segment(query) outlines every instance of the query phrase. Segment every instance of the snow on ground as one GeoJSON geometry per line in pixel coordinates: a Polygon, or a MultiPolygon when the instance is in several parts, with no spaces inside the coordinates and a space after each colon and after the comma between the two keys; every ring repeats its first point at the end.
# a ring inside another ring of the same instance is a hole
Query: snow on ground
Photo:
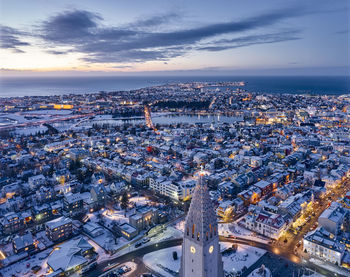
{"type": "Polygon", "coordinates": [[[265,267],[262,264],[262,266],[256,269],[247,276],[250,277],[272,277],[272,276],[271,272],[269,268],[265,267]]]}
{"type": "Polygon", "coordinates": [[[137,197],[133,197],[129,199],[130,204],[131,203],[135,203],[137,207],[138,206],[144,206],[148,204],[149,202],[150,204],[150,201],[144,197],[142,196],[135,196],[137,197]]]}
{"type": "Polygon", "coordinates": [[[172,247],[153,252],[147,254],[143,257],[143,261],[147,267],[160,274],[165,277],[172,277],[174,276],[173,272],[178,272],[180,268],[181,254],[181,246],[175,246],[177,247],[172,247]],[[178,256],[178,260],[174,260],[172,253],[176,251],[178,256]]]}
{"type": "Polygon", "coordinates": [[[37,110],[35,111],[28,111],[21,113],[24,115],[34,115],[32,114],[39,115],[68,115],[72,113],[72,111],[70,110],[37,110]]]}
{"type": "MultiPolygon", "coordinates": [[[[137,264],[129,261],[119,265],[112,270],[106,272],[101,275],[98,276],[102,277],[106,277],[108,276],[113,272],[115,272],[120,268],[124,266],[126,266],[130,267],[131,270],[129,272],[125,273],[122,275],[120,275],[124,277],[131,276],[135,276],[134,273],[134,272],[137,268],[137,264]]],[[[80,276],[82,275],[79,275],[76,277],[80,276]]]]}
{"type": "MultiPolygon", "coordinates": [[[[145,236],[146,237],[150,238],[150,241],[146,243],[142,243],[142,245],[137,249],[153,244],[158,243],[162,241],[171,239],[182,238],[183,235],[182,232],[172,227],[167,226],[167,228],[163,230],[156,233],[155,235],[145,236]]],[[[140,236],[137,236],[130,245],[130,246],[118,252],[118,255],[122,255],[130,251],[130,249],[135,246],[133,245],[140,241],[136,239],[140,236]]]]}
{"type": "Polygon", "coordinates": [[[129,243],[129,241],[122,237],[121,237],[117,239],[115,237],[110,231],[105,228],[103,228],[103,234],[93,238],[90,239],[94,241],[94,242],[105,250],[108,251],[116,251],[120,248],[129,243]]]}
{"type": "Polygon", "coordinates": [[[237,237],[243,238],[259,242],[267,243],[266,242],[270,241],[270,239],[259,235],[245,228],[238,225],[238,222],[232,222],[234,223],[229,223],[219,224],[219,234],[224,236],[233,235],[237,237]]]}
{"type": "Polygon", "coordinates": [[[175,228],[169,226],[164,230],[154,236],[151,237],[151,242],[155,243],[158,242],[170,239],[181,238],[183,237],[183,233],[175,228]]]}
{"type": "Polygon", "coordinates": [[[15,129],[15,133],[19,135],[25,135],[25,136],[29,135],[33,135],[37,133],[38,132],[46,132],[48,129],[44,126],[29,126],[31,127],[17,128],[15,129]]]}
{"type": "MultiPolygon", "coordinates": [[[[222,257],[224,265],[224,270],[228,272],[236,272],[241,271],[243,267],[249,268],[252,265],[262,257],[266,252],[266,251],[261,249],[249,246],[243,245],[238,245],[237,250],[234,252],[227,254],[227,255],[223,253],[223,257],[222,257]]],[[[226,243],[220,243],[222,251],[232,246],[232,244],[230,243],[224,242],[226,243]]]]}
{"type": "Polygon", "coordinates": [[[180,220],[182,221],[177,221],[175,225],[175,228],[179,230],[183,233],[185,228],[185,220],[180,220]]]}
{"type": "MultiPolygon", "coordinates": [[[[143,261],[147,267],[162,275],[166,277],[172,277],[174,272],[178,272],[180,268],[181,254],[181,246],[177,246],[152,252],[147,254],[143,257],[143,261]],[[178,256],[178,260],[174,260],[172,254],[175,250],[178,256]]],[[[243,266],[248,268],[251,266],[263,256],[267,251],[253,247],[249,246],[243,246],[239,245],[236,251],[228,254],[223,254],[224,270],[228,272],[236,272],[242,270],[243,266]]],[[[221,251],[225,250],[231,247],[231,243],[220,243],[221,251]]]]}
{"type": "Polygon", "coordinates": [[[99,263],[103,261],[108,260],[110,259],[110,255],[101,247],[94,241],[89,238],[86,238],[89,243],[94,247],[95,251],[98,255],[97,262],[99,263]]]}
{"type": "Polygon", "coordinates": [[[120,266],[124,266],[125,265],[130,267],[131,269],[132,270],[127,273],[122,275],[125,276],[132,276],[134,271],[137,269],[137,264],[133,262],[127,262],[123,264],[120,266]]]}
{"type": "Polygon", "coordinates": [[[0,270],[1,275],[4,276],[13,276],[11,275],[24,277],[35,276],[45,275],[46,274],[48,269],[47,262],[47,258],[49,254],[52,250],[52,248],[50,248],[37,254],[30,257],[29,259],[27,258],[0,270]],[[32,272],[31,268],[36,265],[40,266],[42,269],[35,274],[32,272]]]}
{"type": "Polygon", "coordinates": [[[106,222],[106,226],[110,227],[113,221],[114,221],[120,225],[121,224],[125,223],[129,223],[128,215],[130,214],[130,211],[125,214],[125,212],[121,210],[120,211],[116,210],[111,210],[113,211],[107,210],[106,210],[101,214],[103,215],[106,222]]]}

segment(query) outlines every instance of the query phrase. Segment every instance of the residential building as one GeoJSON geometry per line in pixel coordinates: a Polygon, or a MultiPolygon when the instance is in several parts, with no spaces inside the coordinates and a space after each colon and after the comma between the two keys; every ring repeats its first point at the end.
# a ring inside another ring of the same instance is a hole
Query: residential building
{"type": "Polygon", "coordinates": [[[83,213],[84,211],[83,199],[79,193],[74,194],[70,193],[71,194],[66,194],[63,199],[63,211],[68,215],[73,217],[83,213]]]}
{"type": "Polygon", "coordinates": [[[12,243],[14,251],[16,254],[24,252],[30,252],[36,249],[36,245],[34,242],[34,240],[32,234],[29,232],[25,233],[27,234],[21,235],[23,236],[16,235],[12,241],[12,243]]]}
{"type": "Polygon", "coordinates": [[[9,213],[4,215],[1,222],[3,234],[9,234],[14,233],[25,228],[26,228],[26,226],[24,222],[24,220],[21,214],[13,213],[15,212],[11,212],[9,213]]]}
{"type": "Polygon", "coordinates": [[[47,237],[52,241],[56,241],[65,239],[71,236],[72,232],[72,220],[68,218],[64,217],[60,217],[60,218],[55,219],[46,223],[45,225],[46,233],[47,237]]]}
{"type": "Polygon", "coordinates": [[[348,210],[342,207],[340,203],[334,202],[332,202],[331,206],[327,209],[319,216],[318,220],[319,226],[323,226],[327,231],[335,235],[337,235],[340,230],[345,216],[348,211],[348,210]]]}
{"type": "Polygon", "coordinates": [[[244,227],[255,232],[272,239],[278,239],[281,234],[287,227],[288,223],[280,214],[276,214],[265,211],[263,211],[257,207],[245,217],[241,222],[244,224],[244,227]]]}
{"type": "Polygon", "coordinates": [[[303,251],[308,253],[313,256],[320,258],[326,261],[331,262],[338,265],[341,265],[341,263],[345,248],[345,246],[336,240],[334,235],[326,230],[324,227],[320,227],[315,230],[310,232],[304,237],[303,242],[303,251]]]}
{"type": "Polygon", "coordinates": [[[87,264],[88,264],[91,259],[94,255],[94,250],[93,246],[89,243],[82,237],[77,237],[79,238],[74,238],[60,245],[53,250],[48,258],[47,263],[50,269],[54,272],[59,272],[69,275],[79,270],[87,264]]]}

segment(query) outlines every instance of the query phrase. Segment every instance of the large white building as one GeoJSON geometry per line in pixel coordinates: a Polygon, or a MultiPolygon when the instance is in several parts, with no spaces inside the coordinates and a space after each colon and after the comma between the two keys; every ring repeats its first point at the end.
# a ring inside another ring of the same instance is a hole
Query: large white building
{"type": "Polygon", "coordinates": [[[320,227],[315,230],[310,232],[304,237],[303,242],[303,251],[308,253],[313,256],[315,256],[329,262],[336,264],[341,265],[341,261],[345,250],[345,246],[336,240],[333,234],[332,234],[322,227],[320,227]]]}
{"type": "Polygon", "coordinates": [[[189,199],[191,197],[195,187],[195,182],[194,180],[190,180],[177,183],[175,183],[171,181],[166,181],[161,178],[155,180],[151,178],[149,183],[149,187],[158,193],[167,196],[176,201],[189,199]]]}
{"type": "Polygon", "coordinates": [[[202,175],[200,175],[199,180],[197,184],[193,195],[191,204],[186,218],[183,243],[182,246],[182,256],[180,272],[180,277],[224,277],[223,264],[220,250],[217,219],[209,194],[207,186],[202,183],[202,175]]]}

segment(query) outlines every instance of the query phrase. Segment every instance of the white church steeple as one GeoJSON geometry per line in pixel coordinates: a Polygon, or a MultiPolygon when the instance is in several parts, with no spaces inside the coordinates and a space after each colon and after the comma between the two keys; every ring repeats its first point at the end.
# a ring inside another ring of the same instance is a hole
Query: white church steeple
{"type": "Polygon", "coordinates": [[[217,218],[210,198],[207,186],[203,182],[203,177],[204,173],[202,170],[199,175],[199,179],[193,195],[190,207],[186,219],[182,249],[182,256],[180,272],[180,277],[223,277],[223,266],[219,243],[217,218]]]}

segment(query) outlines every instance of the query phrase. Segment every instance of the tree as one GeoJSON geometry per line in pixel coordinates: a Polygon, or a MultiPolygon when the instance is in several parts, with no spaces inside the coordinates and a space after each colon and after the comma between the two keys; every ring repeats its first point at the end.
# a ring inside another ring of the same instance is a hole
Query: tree
{"type": "Polygon", "coordinates": [[[126,210],[127,206],[128,208],[129,200],[128,195],[126,191],[125,191],[122,196],[121,203],[120,205],[123,210],[126,210]]]}

